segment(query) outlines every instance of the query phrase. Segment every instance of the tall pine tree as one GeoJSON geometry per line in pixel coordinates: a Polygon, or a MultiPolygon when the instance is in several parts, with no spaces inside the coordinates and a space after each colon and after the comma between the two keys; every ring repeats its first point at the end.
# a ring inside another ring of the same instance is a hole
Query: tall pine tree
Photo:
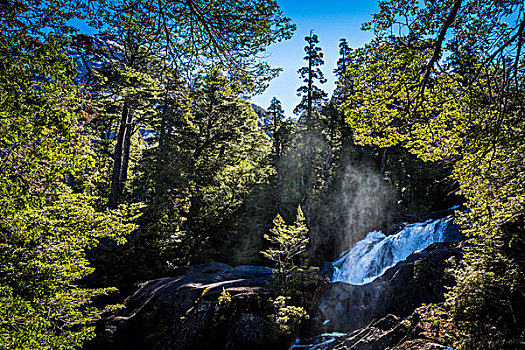
{"type": "Polygon", "coordinates": [[[298,88],[298,96],[302,96],[302,101],[294,108],[294,113],[300,116],[298,120],[306,125],[306,130],[300,132],[300,142],[304,144],[305,154],[300,156],[301,160],[299,166],[302,171],[300,183],[300,190],[304,198],[308,197],[309,192],[316,178],[314,161],[315,155],[314,148],[317,148],[319,139],[318,135],[320,130],[316,130],[315,124],[320,122],[320,110],[322,106],[326,101],[327,95],[318,85],[327,82],[320,67],[324,64],[322,49],[318,45],[319,41],[317,36],[311,31],[309,36],[305,37],[307,44],[304,49],[306,54],[304,58],[308,65],[300,68],[298,72],[305,85],[298,88]]]}
{"type": "Polygon", "coordinates": [[[298,72],[304,84],[297,89],[298,96],[302,96],[302,101],[294,108],[294,113],[306,119],[307,133],[311,135],[313,113],[319,110],[326,100],[327,94],[316,84],[324,84],[326,80],[320,67],[324,64],[322,48],[316,45],[319,44],[318,36],[311,31],[309,36],[305,37],[307,44],[304,49],[306,54],[304,58],[308,65],[299,69],[298,72]]]}
{"type": "Polygon", "coordinates": [[[271,130],[274,146],[274,156],[276,160],[280,157],[282,150],[282,131],[280,130],[284,119],[284,111],[282,107],[281,101],[275,97],[273,97],[267,110],[269,118],[270,124],[270,132],[271,130]]]}

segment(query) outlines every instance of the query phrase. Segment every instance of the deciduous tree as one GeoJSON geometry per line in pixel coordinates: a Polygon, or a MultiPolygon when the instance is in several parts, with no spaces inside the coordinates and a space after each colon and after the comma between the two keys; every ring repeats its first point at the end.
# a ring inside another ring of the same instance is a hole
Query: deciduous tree
{"type": "Polygon", "coordinates": [[[14,1],[1,5],[0,62],[0,318],[0,347],[8,349],[72,349],[80,347],[84,341],[93,337],[92,323],[102,312],[90,304],[93,297],[110,292],[110,288],[96,289],[84,287],[79,281],[93,271],[86,258],[86,250],[95,246],[100,239],[107,238],[123,242],[126,236],[135,226],[130,222],[135,211],[124,209],[99,211],[94,207],[95,199],[84,192],[82,183],[71,182],[71,178],[80,178],[93,167],[89,138],[85,134],[84,126],[92,116],[78,95],[78,91],[72,79],[75,67],[65,54],[65,44],[61,26],[67,17],[49,3],[48,22],[42,20],[43,13],[35,12],[34,3],[14,1]],[[50,27],[45,31],[40,20],[50,27]]]}
{"type": "Polygon", "coordinates": [[[523,1],[490,2],[486,1],[445,0],[421,3],[416,1],[381,1],[381,10],[366,27],[374,30],[376,37],[371,43],[353,53],[359,67],[348,71],[355,86],[345,105],[347,119],[354,130],[356,140],[363,144],[373,144],[382,147],[401,145],[425,161],[448,161],[453,167],[453,178],[459,182],[459,194],[464,195],[469,211],[462,215],[462,224],[473,246],[457,274],[458,284],[448,298],[460,330],[457,348],[506,348],[523,342],[524,323],[516,320],[525,300],[523,295],[512,294],[516,288],[523,290],[524,257],[509,247],[522,241],[525,234],[521,229],[525,200],[524,184],[525,180],[523,94],[523,53],[525,22],[523,1]],[[467,311],[480,306],[478,300],[483,300],[483,317],[467,311]],[[478,271],[475,277],[466,279],[468,271],[478,271]],[[475,297],[473,290],[484,291],[475,297]],[[510,225],[514,233],[507,233],[510,225]],[[497,292],[491,288],[498,284],[497,292]]]}

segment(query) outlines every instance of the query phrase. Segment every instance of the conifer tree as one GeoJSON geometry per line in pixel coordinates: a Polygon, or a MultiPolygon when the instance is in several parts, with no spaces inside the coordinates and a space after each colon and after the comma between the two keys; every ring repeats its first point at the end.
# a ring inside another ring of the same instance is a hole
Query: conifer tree
{"type": "Polygon", "coordinates": [[[271,129],[274,145],[274,155],[277,160],[280,157],[282,149],[282,133],[280,129],[284,118],[284,111],[282,108],[281,101],[274,97],[273,97],[267,110],[270,117],[271,129]]]}
{"type": "MultiPolygon", "coordinates": [[[[330,101],[324,108],[323,113],[325,115],[328,130],[327,135],[330,146],[331,154],[336,149],[346,146],[350,140],[350,129],[345,120],[344,112],[341,107],[346,95],[352,90],[352,83],[347,71],[352,65],[353,60],[352,56],[353,50],[350,48],[346,39],[342,37],[339,44],[339,58],[337,62],[337,68],[333,70],[337,78],[336,87],[330,101]]],[[[332,157],[327,157],[327,163],[328,165],[332,157]]]]}
{"type": "MultiPolygon", "coordinates": [[[[323,55],[321,47],[317,46],[319,42],[318,37],[311,31],[309,36],[305,37],[307,44],[304,49],[306,54],[304,58],[307,61],[308,65],[299,69],[298,72],[305,85],[299,87],[297,91],[299,96],[302,96],[302,101],[294,108],[294,113],[300,116],[299,121],[306,126],[306,130],[299,130],[295,141],[303,145],[299,147],[304,149],[297,154],[298,164],[297,165],[301,172],[299,185],[302,198],[307,198],[316,178],[316,167],[320,164],[316,159],[319,154],[320,141],[321,123],[320,109],[326,100],[327,95],[318,85],[327,82],[320,67],[324,64],[323,55]]],[[[300,129],[303,127],[299,124],[300,129]]]]}
{"type": "Polygon", "coordinates": [[[343,81],[346,76],[346,69],[350,66],[351,60],[352,48],[350,48],[346,39],[342,37],[339,44],[339,53],[340,57],[337,62],[337,67],[334,72],[339,81],[343,81]]]}
{"type": "Polygon", "coordinates": [[[312,131],[312,123],[313,113],[319,110],[326,100],[327,95],[316,83],[323,84],[327,81],[320,67],[324,64],[322,49],[317,44],[319,43],[318,36],[311,31],[309,36],[305,37],[307,44],[304,49],[306,54],[304,58],[308,63],[308,66],[303,67],[298,70],[299,75],[305,84],[297,89],[298,96],[302,96],[302,101],[294,108],[294,113],[306,119],[307,130],[307,134],[310,135],[312,131]]]}
{"type": "MultiPolygon", "coordinates": [[[[339,58],[337,62],[337,66],[334,70],[334,73],[337,79],[336,86],[332,97],[337,105],[341,105],[344,101],[347,94],[352,91],[352,87],[353,85],[350,76],[347,72],[349,68],[354,68],[354,52],[352,48],[350,48],[346,39],[342,37],[339,44],[339,58]]],[[[341,117],[343,124],[344,122],[344,116],[341,117]]]]}
{"type": "Polygon", "coordinates": [[[287,225],[278,213],[273,221],[274,226],[270,231],[271,235],[265,234],[264,238],[270,242],[271,246],[267,250],[260,252],[267,258],[275,262],[278,270],[274,275],[274,281],[276,284],[278,295],[275,299],[270,299],[274,307],[275,314],[270,315],[270,318],[279,331],[285,333],[291,333],[299,326],[302,321],[308,319],[309,317],[304,307],[300,306],[295,306],[291,303],[298,303],[297,296],[302,294],[309,289],[308,284],[316,280],[317,268],[308,268],[300,264],[298,259],[306,250],[309,241],[306,221],[300,205],[297,209],[296,219],[293,225],[287,225]]]}
{"type": "Polygon", "coordinates": [[[263,256],[276,263],[278,270],[279,282],[282,288],[285,292],[289,289],[288,282],[290,276],[298,267],[296,258],[306,250],[309,241],[308,234],[308,229],[306,225],[306,220],[302,211],[301,206],[298,205],[296,219],[293,225],[287,225],[281,216],[278,213],[273,222],[274,226],[270,231],[271,234],[265,234],[264,237],[272,245],[266,250],[261,252],[263,256]]]}

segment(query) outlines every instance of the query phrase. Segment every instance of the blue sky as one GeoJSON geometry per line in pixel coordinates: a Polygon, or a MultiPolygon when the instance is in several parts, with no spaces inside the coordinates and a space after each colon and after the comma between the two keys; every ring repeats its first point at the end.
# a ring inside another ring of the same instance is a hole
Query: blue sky
{"type": "Polygon", "coordinates": [[[296,71],[306,63],[303,59],[304,55],[305,38],[309,33],[311,29],[319,36],[319,46],[323,49],[325,64],[322,69],[328,81],[321,87],[330,95],[335,86],[333,73],[338,57],[338,50],[339,39],[346,38],[350,46],[354,48],[359,47],[370,40],[372,36],[370,32],[362,32],[360,28],[362,23],[371,19],[373,13],[378,12],[377,0],[365,0],[361,1],[351,0],[278,0],[279,5],[288,17],[297,25],[297,29],[292,39],[270,46],[267,51],[268,61],[272,66],[284,68],[279,77],[273,80],[264,94],[253,97],[252,102],[266,109],[274,96],[281,100],[286,116],[293,116],[293,110],[300,100],[296,93],[297,88],[302,84],[296,71]]]}

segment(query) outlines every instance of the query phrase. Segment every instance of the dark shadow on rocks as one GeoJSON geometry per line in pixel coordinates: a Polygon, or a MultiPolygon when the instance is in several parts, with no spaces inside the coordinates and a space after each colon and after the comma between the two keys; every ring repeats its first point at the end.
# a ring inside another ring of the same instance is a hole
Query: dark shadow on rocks
{"type": "MultiPolygon", "coordinates": [[[[184,267],[173,272],[175,276],[145,282],[138,285],[136,289],[124,302],[125,308],[104,318],[97,327],[97,337],[84,348],[92,350],[149,349],[161,350],[168,349],[286,349],[291,344],[296,333],[286,336],[275,337],[269,330],[267,316],[269,312],[269,299],[272,295],[271,284],[273,269],[259,266],[247,266],[233,267],[219,262],[201,265],[184,267]],[[219,298],[224,289],[231,296],[230,300],[219,303],[219,298]]],[[[327,281],[320,277],[312,285],[312,290],[305,294],[304,306],[309,310],[318,299],[327,281]]]]}

